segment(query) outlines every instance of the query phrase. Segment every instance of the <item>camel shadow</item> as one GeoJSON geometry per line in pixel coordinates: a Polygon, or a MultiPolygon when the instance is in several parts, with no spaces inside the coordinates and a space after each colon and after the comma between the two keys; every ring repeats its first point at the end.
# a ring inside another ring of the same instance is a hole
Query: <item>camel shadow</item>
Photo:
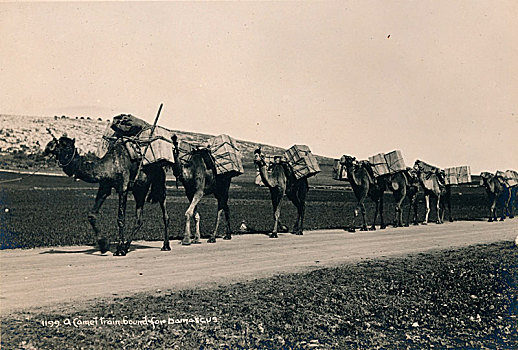
{"type": "MultiPolygon", "coordinates": [[[[61,250],[53,248],[47,251],[41,252],[38,254],[85,254],[89,255],[108,256],[108,252],[101,254],[96,247],[92,245],[92,248],[85,249],[79,250],[61,250]]],[[[147,249],[158,249],[155,247],[146,245],[138,244],[132,244],[130,248],[128,253],[136,250],[147,249]]],[[[116,244],[111,244],[109,252],[113,254],[116,250],[116,244]]]]}

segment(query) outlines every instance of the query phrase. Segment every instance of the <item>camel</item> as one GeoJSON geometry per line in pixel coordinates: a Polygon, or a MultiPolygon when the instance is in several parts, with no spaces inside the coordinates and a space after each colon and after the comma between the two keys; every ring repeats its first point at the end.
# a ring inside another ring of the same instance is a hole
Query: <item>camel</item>
{"type": "Polygon", "coordinates": [[[403,217],[402,206],[403,202],[406,197],[409,190],[409,181],[407,177],[402,170],[395,173],[388,178],[388,187],[393,193],[394,198],[395,202],[395,214],[394,227],[400,227],[404,226],[403,221],[403,217]]]}
{"type": "Polygon", "coordinates": [[[218,208],[215,228],[207,243],[216,243],[216,236],[220,221],[221,214],[224,212],[226,221],[224,240],[231,240],[230,217],[230,213],[228,204],[229,192],[232,176],[230,173],[216,174],[214,159],[209,150],[205,148],[197,149],[191,152],[189,161],[183,161],[180,159],[177,136],[173,135],[172,139],[174,148],[173,151],[175,162],[173,166],[173,172],[175,176],[184,186],[185,192],[190,204],[185,214],[186,221],[184,235],[181,245],[200,244],[200,216],[197,209],[199,203],[203,196],[213,194],[217,200],[218,204],[218,208]],[[191,219],[194,217],[195,223],[195,231],[194,240],[191,240],[191,219]]]}
{"type": "Polygon", "coordinates": [[[496,207],[499,206],[501,211],[500,221],[504,221],[506,208],[508,207],[509,198],[511,197],[511,193],[509,188],[505,185],[505,181],[500,177],[488,172],[481,173],[480,185],[484,187],[488,196],[490,206],[489,217],[489,222],[497,221],[496,207]]]}
{"type": "Polygon", "coordinates": [[[383,217],[383,196],[384,192],[387,187],[387,176],[380,176],[375,179],[370,165],[363,162],[357,163],[355,157],[344,155],[340,161],[346,168],[348,179],[358,201],[351,224],[348,230],[350,232],[355,232],[355,220],[361,211],[363,224],[360,230],[363,231],[367,231],[366,212],[364,203],[366,198],[368,197],[377,204],[373,223],[369,230],[376,230],[375,225],[376,219],[379,211],[381,222],[381,230],[386,228],[383,217]]]}
{"type": "Polygon", "coordinates": [[[88,215],[88,219],[96,236],[98,246],[101,253],[108,252],[110,244],[107,238],[102,235],[96,223],[101,206],[114,188],[119,195],[118,217],[117,221],[119,237],[120,238],[114,256],[124,256],[128,253],[132,239],[142,226],[143,222],[143,210],[146,199],[152,203],[159,202],[162,211],[164,227],[164,239],[162,250],[171,250],[168,235],[168,224],[169,220],[166,208],[166,198],[165,171],[163,167],[155,164],[149,164],[142,167],[136,179],[139,166],[139,160],[132,160],[126,148],[124,140],[119,138],[112,142],[105,156],[87,162],[84,156],[80,156],[75,145],[75,139],[71,139],[65,136],[60,137],[59,140],[54,137],[46,146],[44,153],[53,155],[57,158],[59,165],[66,174],[89,183],[99,183],[99,187],[93,207],[88,215]],[[134,230],[126,241],[125,232],[125,221],[127,197],[131,190],[136,201],[136,222],[134,230]]]}
{"type": "MultiPolygon", "coordinates": [[[[449,200],[447,198],[452,192],[448,192],[441,178],[438,170],[435,172],[426,172],[423,161],[417,160],[414,165],[414,169],[417,173],[420,184],[424,191],[425,201],[426,207],[424,225],[429,224],[430,202],[430,197],[435,197],[437,200],[436,204],[437,216],[436,224],[443,224],[444,214],[444,202],[449,200]]],[[[450,211],[450,219],[451,217],[451,209],[450,211]]]]}
{"type": "Polygon", "coordinates": [[[293,233],[297,235],[303,235],[303,224],[305,212],[305,204],[306,196],[309,190],[308,182],[306,177],[298,179],[294,175],[290,165],[286,162],[281,162],[280,157],[276,158],[276,162],[271,167],[271,175],[269,175],[264,156],[259,148],[254,151],[254,162],[258,168],[262,181],[270,190],[274,216],[274,226],[269,238],[278,238],[278,228],[280,224],[280,219],[281,203],[285,194],[297,209],[297,218],[294,225],[293,233]]]}
{"type": "Polygon", "coordinates": [[[416,172],[411,168],[407,168],[405,173],[406,173],[408,181],[407,193],[406,195],[410,203],[407,218],[407,222],[406,226],[409,226],[410,220],[410,215],[413,208],[413,216],[412,221],[413,225],[418,225],[417,202],[417,195],[419,191],[419,185],[420,187],[419,179],[416,172]]]}

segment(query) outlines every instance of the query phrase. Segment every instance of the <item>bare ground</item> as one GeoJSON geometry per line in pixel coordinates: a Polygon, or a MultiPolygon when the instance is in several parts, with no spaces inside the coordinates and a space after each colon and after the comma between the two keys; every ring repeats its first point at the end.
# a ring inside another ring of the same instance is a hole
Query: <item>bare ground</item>
{"type": "Polygon", "coordinates": [[[518,220],[514,219],[503,222],[467,221],[406,228],[390,228],[373,232],[358,232],[352,235],[342,230],[308,231],[301,237],[283,233],[278,240],[259,234],[237,235],[230,241],[219,240],[215,245],[206,243],[187,247],[173,244],[171,252],[160,252],[161,242],[138,241],[133,243],[134,250],[125,257],[116,257],[111,254],[102,255],[92,247],[84,246],[8,250],[0,251],[1,281],[1,314],[6,314],[27,309],[34,311],[41,307],[62,307],[67,304],[78,308],[96,298],[112,298],[118,296],[128,296],[136,292],[212,286],[329,266],[364,259],[398,255],[501,241],[513,241],[518,233],[518,220]]]}

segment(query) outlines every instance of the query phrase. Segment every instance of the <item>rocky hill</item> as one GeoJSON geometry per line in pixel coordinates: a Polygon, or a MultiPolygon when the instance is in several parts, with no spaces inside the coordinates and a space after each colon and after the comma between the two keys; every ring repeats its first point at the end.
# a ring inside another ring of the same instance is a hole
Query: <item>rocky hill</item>
{"type": "MultiPolygon", "coordinates": [[[[46,145],[52,138],[45,128],[51,128],[56,136],[65,134],[69,137],[75,138],[77,146],[81,153],[95,152],[105,131],[109,127],[111,120],[105,120],[86,117],[69,117],[65,116],[45,117],[5,115],[0,115],[0,155],[23,153],[28,155],[41,153],[46,145]]],[[[191,143],[202,144],[206,143],[213,135],[194,133],[185,131],[171,130],[181,139],[191,143]]],[[[241,140],[236,141],[245,161],[252,161],[253,152],[260,144],[241,140]]],[[[266,145],[261,145],[265,154],[271,155],[284,153],[282,148],[266,145]]],[[[332,160],[324,157],[317,157],[320,164],[332,164],[332,160]]]]}

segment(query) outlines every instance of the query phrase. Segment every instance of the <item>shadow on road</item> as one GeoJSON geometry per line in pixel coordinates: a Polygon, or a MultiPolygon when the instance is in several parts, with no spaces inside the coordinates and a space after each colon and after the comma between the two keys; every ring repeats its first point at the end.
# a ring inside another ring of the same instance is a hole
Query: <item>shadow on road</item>
{"type": "MultiPolygon", "coordinates": [[[[107,253],[101,254],[97,248],[93,246],[92,248],[79,250],[61,250],[53,248],[43,252],[38,254],[85,254],[92,255],[107,256],[107,253]]],[[[146,245],[136,244],[132,244],[129,251],[130,252],[134,251],[138,249],[158,249],[152,246],[146,245]]],[[[116,250],[116,244],[110,244],[110,252],[113,254],[116,250]]]]}

